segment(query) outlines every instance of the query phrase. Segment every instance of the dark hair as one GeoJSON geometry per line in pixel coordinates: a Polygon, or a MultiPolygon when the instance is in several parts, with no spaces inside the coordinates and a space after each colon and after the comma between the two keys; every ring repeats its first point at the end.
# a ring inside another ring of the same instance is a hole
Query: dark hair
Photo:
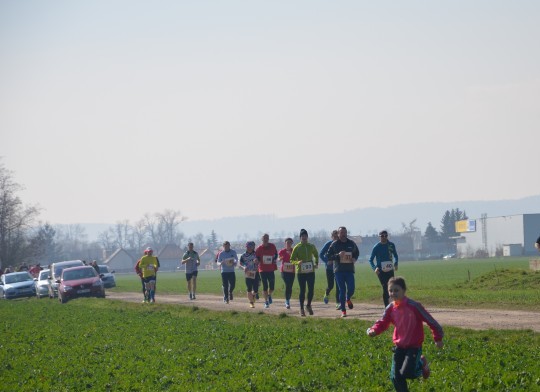
{"type": "Polygon", "coordinates": [[[188,245],[188,246],[191,245],[193,246],[194,245],[193,242],[189,242],[188,245]]]}
{"type": "Polygon", "coordinates": [[[403,277],[397,276],[399,277],[391,277],[388,282],[388,287],[391,285],[396,285],[400,286],[405,292],[407,290],[405,281],[403,277]]]}
{"type": "Polygon", "coordinates": [[[289,237],[285,239],[284,242],[289,242],[287,241],[294,242],[292,238],[289,237]]]}

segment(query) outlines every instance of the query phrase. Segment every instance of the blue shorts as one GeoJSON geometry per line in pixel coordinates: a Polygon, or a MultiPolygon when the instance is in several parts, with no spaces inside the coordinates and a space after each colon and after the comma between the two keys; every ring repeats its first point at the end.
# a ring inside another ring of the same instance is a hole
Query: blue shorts
{"type": "Polygon", "coordinates": [[[198,275],[198,271],[194,271],[191,273],[186,273],[186,280],[189,281],[193,278],[191,277],[197,277],[198,275]]]}

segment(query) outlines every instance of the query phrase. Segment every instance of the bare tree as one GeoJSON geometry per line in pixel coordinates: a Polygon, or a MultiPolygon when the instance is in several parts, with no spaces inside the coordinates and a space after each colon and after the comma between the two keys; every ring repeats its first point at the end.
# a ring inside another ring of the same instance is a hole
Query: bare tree
{"type": "Polygon", "coordinates": [[[147,242],[147,230],[146,225],[144,219],[141,219],[132,226],[130,241],[130,248],[139,252],[147,242]]]}
{"type": "Polygon", "coordinates": [[[23,188],[13,180],[12,172],[7,170],[1,162],[0,164],[0,267],[6,267],[6,263],[24,259],[25,255],[26,241],[26,232],[30,227],[34,220],[39,214],[39,209],[34,206],[24,206],[17,193],[23,188]]]}

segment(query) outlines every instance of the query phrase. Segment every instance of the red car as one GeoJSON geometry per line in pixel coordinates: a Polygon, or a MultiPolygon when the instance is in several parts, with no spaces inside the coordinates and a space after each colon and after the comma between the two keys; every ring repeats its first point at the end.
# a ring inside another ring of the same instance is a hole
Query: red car
{"type": "Polygon", "coordinates": [[[105,293],[104,286],[100,276],[92,266],[81,266],[63,269],[60,280],[57,281],[58,285],[58,296],[60,303],[65,303],[67,300],[79,297],[94,297],[105,298],[105,293]]]}

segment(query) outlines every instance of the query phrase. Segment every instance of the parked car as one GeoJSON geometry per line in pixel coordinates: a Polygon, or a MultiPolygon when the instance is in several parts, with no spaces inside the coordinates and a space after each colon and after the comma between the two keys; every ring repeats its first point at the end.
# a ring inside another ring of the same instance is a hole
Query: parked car
{"type": "Polygon", "coordinates": [[[57,281],[60,279],[63,269],[71,267],[80,266],[84,266],[84,263],[80,260],[72,260],[70,261],[65,261],[53,263],[51,266],[50,277],[48,281],[49,283],[48,289],[49,293],[49,298],[54,298],[58,293],[58,285],[57,281]]]}
{"type": "Polygon", "coordinates": [[[3,274],[0,278],[0,297],[4,299],[11,299],[21,297],[30,297],[35,296],[35,287],[33,277],[26,271],[18,272],[3,274]]]}
{"type": "Polygon", "coordinates": [[[81,266],[79,267],[72,267],[63,269],[60,279],[55,282],[58,284],[58,297],[60,302],[64,303],[71,299],[79,297],[88,297],[90,296],[104,298],[105,296],[105,292],[102,280],[96,271],[92,266],[81,266]]]}
{"type": "Polygon", "coordinates": [[[48,296],[49,290],[49,281],[48,281],[50,274],[50,270],[48,269],[44,269],[39,272],[38,278],[34,278],[35,286],[35,290],[36,296],[40,299],[41,297],[48,296]]]}
{"type": "Polygon", "coordinates": [[[456,258],[456,254],[454,253],[450,254],[448,254],[444,256],[443,255],[443,259],[446,259],[444,260],[449,259],[456,258]]]}
{"type": "Polygon", "coordinates": [[[114,270],[110,271],[107,265],[98,265],[99,271],[99,273],[104,284],[105,289],[106,288],[111,288],[116,287],[116,282],[114,274],[115,272],[114,270]]]}

